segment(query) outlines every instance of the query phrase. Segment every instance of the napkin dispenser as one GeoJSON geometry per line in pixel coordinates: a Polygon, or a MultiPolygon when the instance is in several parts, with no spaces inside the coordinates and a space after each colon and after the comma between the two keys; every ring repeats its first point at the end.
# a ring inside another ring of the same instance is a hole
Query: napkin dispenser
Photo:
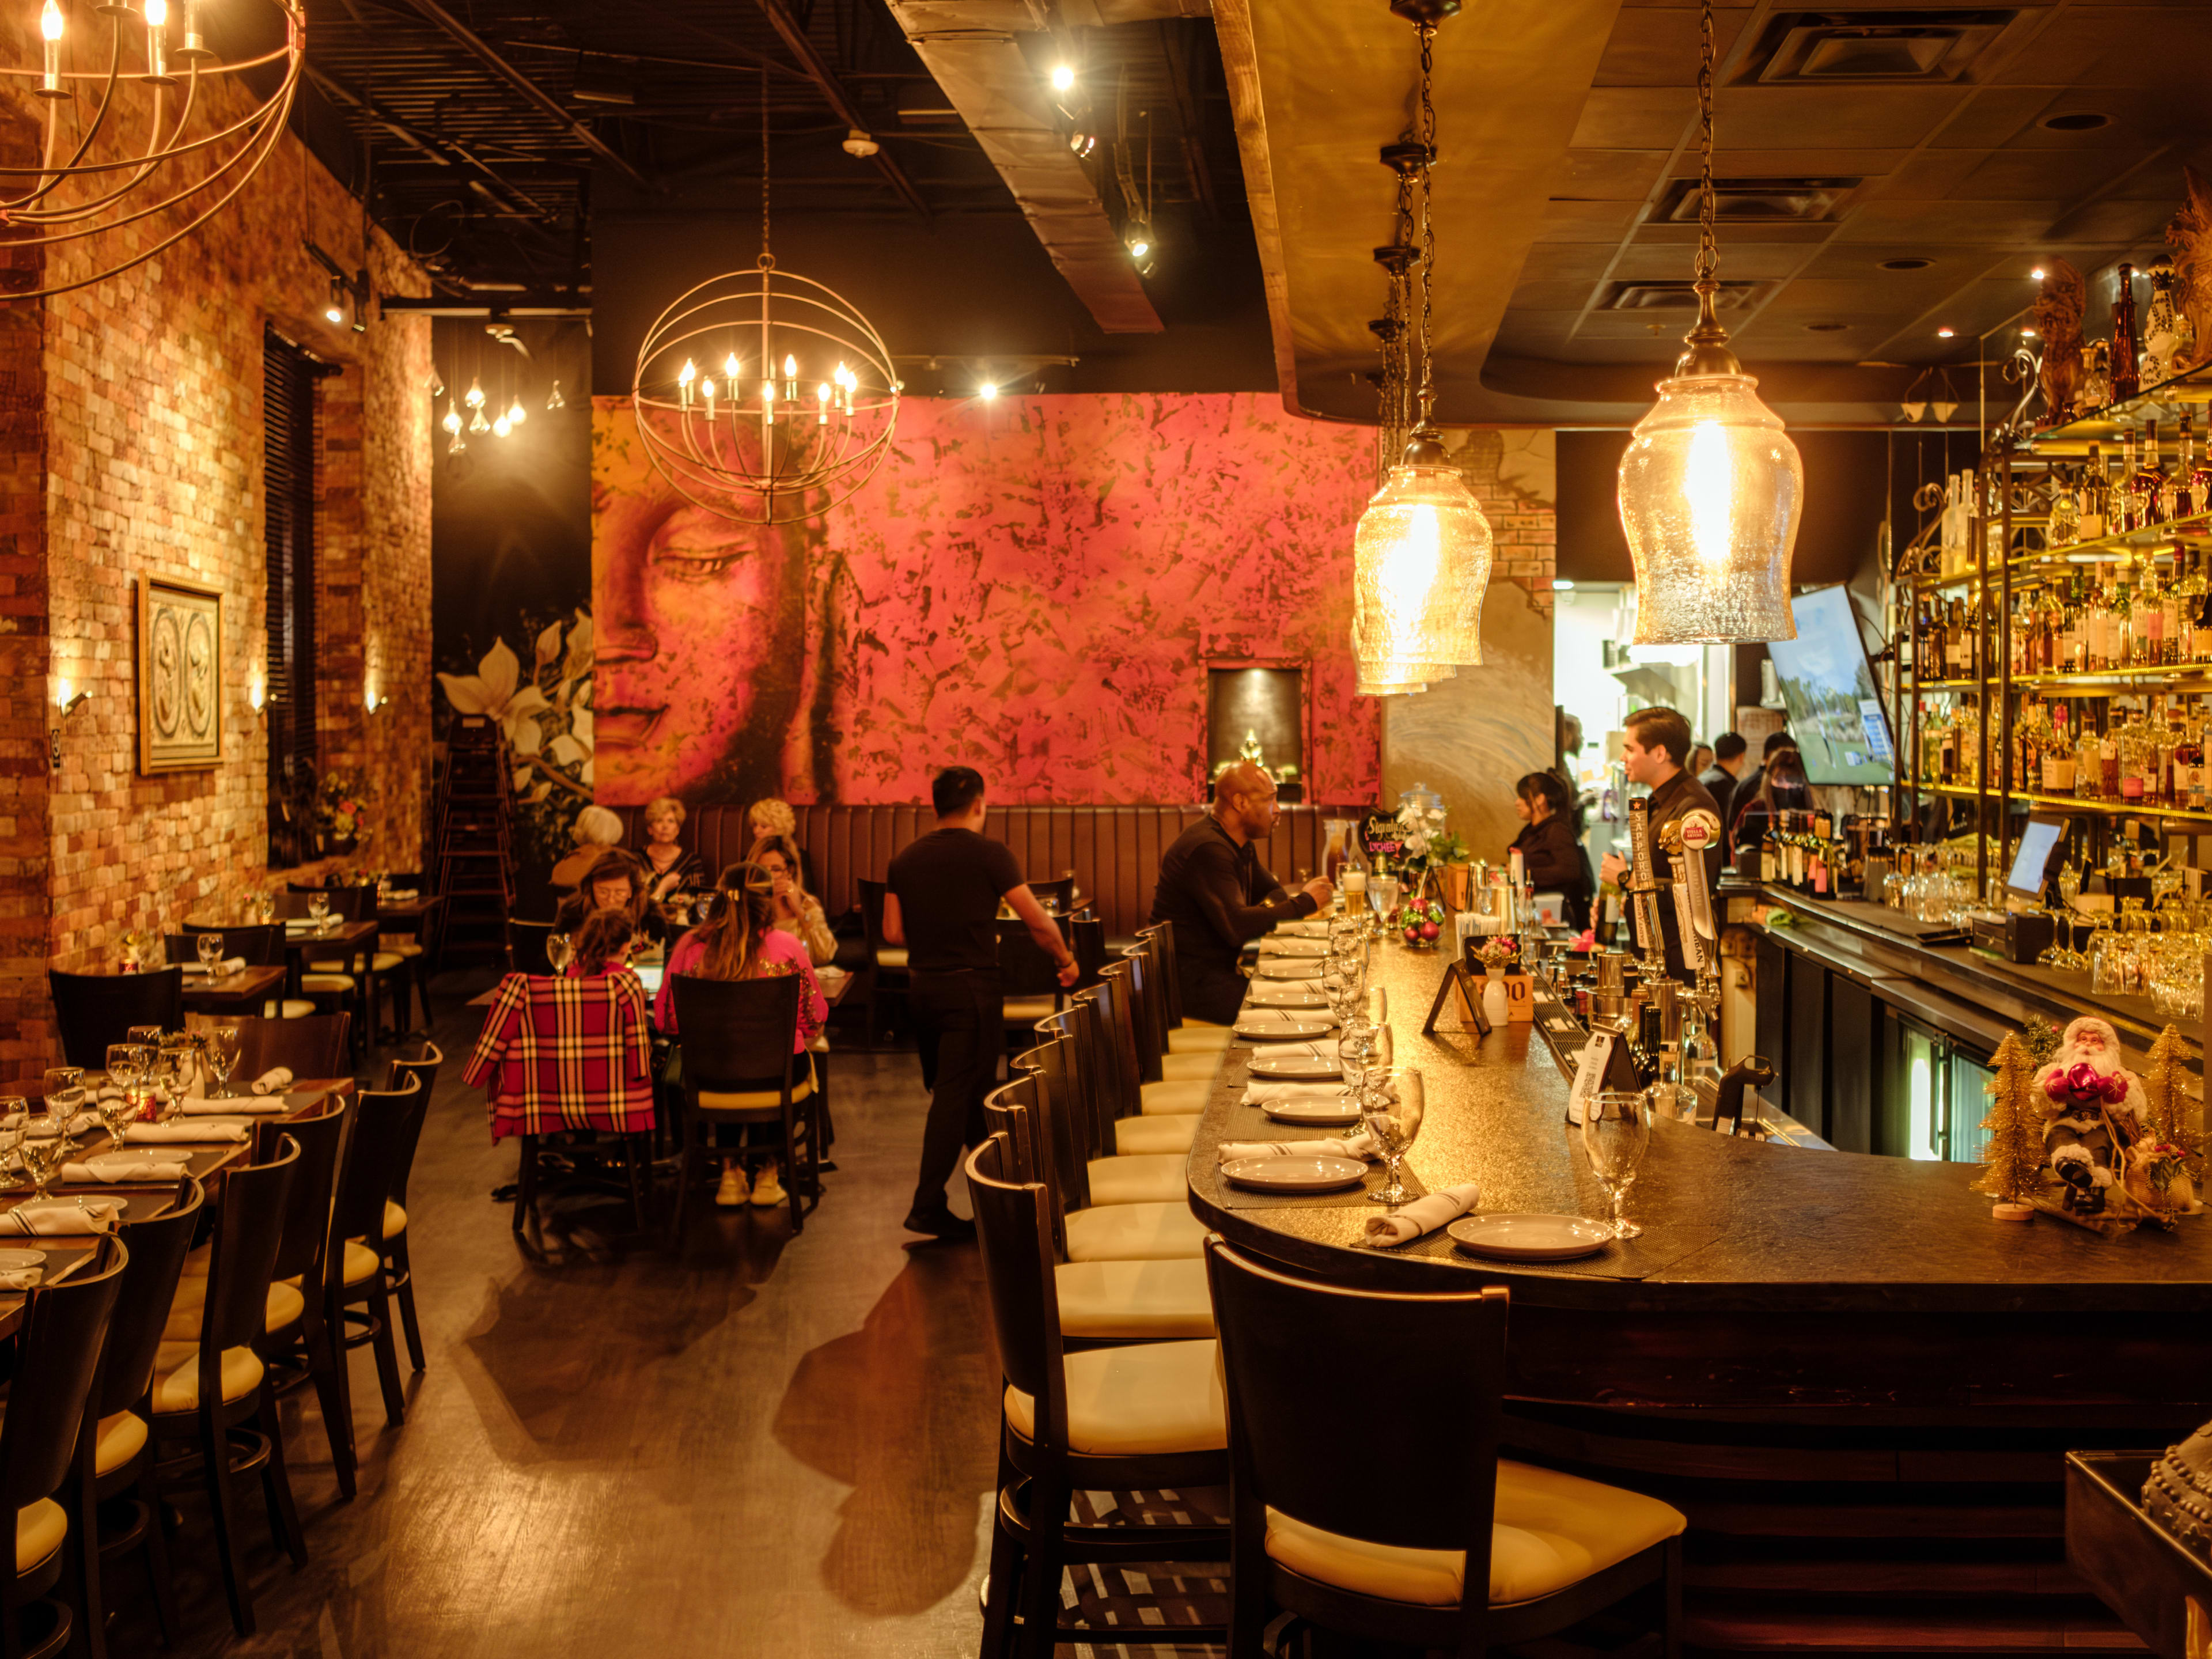
{"type": "Polygon", "coordinates": [[[2014,964],[2033,964],[2053,943],[2056,931],[2054,918],[2047,913],[2003,913],[1976,912],[1971,921],[1972,947],[2014,964]]]}

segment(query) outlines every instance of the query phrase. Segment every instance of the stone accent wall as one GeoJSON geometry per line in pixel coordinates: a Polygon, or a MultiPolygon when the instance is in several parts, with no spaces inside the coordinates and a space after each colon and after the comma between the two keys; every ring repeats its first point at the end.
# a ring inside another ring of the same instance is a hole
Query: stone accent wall
{"type": "MultiPolygon", "coordinates": [[[[248,701],[265,660],[262,386],[264,324],[337,367],[323,383],[323,449],[319,482],[319,733],[325,767],[367,774],[384,828],[362,861],[405,870],[418,864],[429,742],[429,321],[372,318],[365,334],[324,320],[329,280],[304,244],[310,237],[350,270],[365,259],[360,205],[289,135],[245,192],[200,231],[131,270],[41,302],[0,303],[0,669],[9,670],[0,725],[0,1075],[34,1073],[53,1051],[44,969],[110,968],[125,930],[172,931],[190,914],[230,909],[252,893],[321,872],[267,869],[265,723],[248,701]],[[222,761],[215,768],[147,777],[138,773],[135,622],[139,575],[150,571],[218,586],[225,595],[222,761]],[[49,770],[42,750],[63,679],[92,694],[62,729],[60,768],[49,770]],[[365,675],[392,702],[374,716],[363,707],[365,675]]],[[[370,233],[365,256],[380,293],[427,293],[423,275],[380,233],[370,233]]],[[[48,253],[47,281],[95,267],[98,250],[63,246],[48,253]]],[[[158,240],[152,220],[134,233],[158,240]]]]}

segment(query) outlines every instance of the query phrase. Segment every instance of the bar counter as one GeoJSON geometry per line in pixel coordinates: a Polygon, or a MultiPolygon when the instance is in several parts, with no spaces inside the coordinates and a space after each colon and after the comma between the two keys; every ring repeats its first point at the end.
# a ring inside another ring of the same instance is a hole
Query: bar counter
{"type": "MultiPolygon", "coordinates": [[[[2108,1628],[2061,1565],[2063,1455],[2068,1449],[2162,1449],[2212,1414],[2212,1215],[2111,1240],[2049,1217],[2001,1223],[1972,1187],[1977,1168],[1738,1139],[1680,1121],[1658,1124],[1627,1203],[1644,1234],[1589,1259],[1546,1267],[1474,1259],[1438,1232],[1399,1251],[1359,1245],[1370,1204],[1249,1195],[1219,1178],[1215,1148],[1222,1139],[1302,1138],[1241,1104],[1249,1046],[1226,1051],[1188,1162],[1194,1214],[1242,1249],[1328,1282],[1411,1293],[1502,1284],[1511,1291],[1509,1436],[1518,1453],[1665,1496],[1692,1516],[1692,1642],[1719,1650],[1834,1644],[1832,1614],[1869,1621],[1863,1648],[1913,1648],[1937,1639],[1915,1598],[1941,1597],[1944,1645],[2016,1650],[2022,1617],[2069,1632],[2108,1628]]],[[[1382,945],[1371,977],[1388,989],[1397,1065],[1422,1068],[1428,1113],[1406,1165],[1425,1189],[1477,1180],[1483,1208],[1606,1214],[1605,1199],[1564,1115],[1579,1029],[1419,1032],[1445,959],[1382,945]]],[[[1449,1363],[1430,1357],[1377,1356],[1382,1376],[1392,1363],[1449,1363]]]]}

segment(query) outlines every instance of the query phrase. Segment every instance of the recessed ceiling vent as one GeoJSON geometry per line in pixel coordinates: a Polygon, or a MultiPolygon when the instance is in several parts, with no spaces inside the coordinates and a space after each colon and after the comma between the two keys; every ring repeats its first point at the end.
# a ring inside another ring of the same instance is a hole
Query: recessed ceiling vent
{"type": "MultiPolygon", "coordinates": [[[[1692,282],[1668,280],[1613,283],[1598,308],[1618,312],[1694,312],[1698,302],[1692,282]]],[[[1723,311],[1743,309],[1762,297],[1772,284],[1764,282],[1722,280],[1716,298],[1717,309],[1723,311]]]]}
{"type": "MultiPolygon", "coordinates": [[[[1844,198],[1863,182],[1857,178],[1716,179],[1714,185],[1717,221],[1741,224],[1824,222],[1835,217],[1844,198]]],[[[1654,216],[1656,222],[1697,223],[1699,216],[1699,182],[1693,178],[1672,180],[1654,216]]]]}
{"type": "Polygon", "coordinates": [[[2021,15],[2014,9],[1794,11],[1774,15],[1735,79],[1740,82],[1808,85],[1945,82],[1972,78],[1970,70],[2016,24],[2021,15]]]}

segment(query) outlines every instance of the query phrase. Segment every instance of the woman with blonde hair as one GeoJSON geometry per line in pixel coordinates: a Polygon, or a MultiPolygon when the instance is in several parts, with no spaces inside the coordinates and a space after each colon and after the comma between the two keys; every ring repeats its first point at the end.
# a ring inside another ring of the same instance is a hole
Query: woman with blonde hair
{"type": "Polygon", "coordinates": [[[747,811],[748,839],[756,846],[763,839],[780,838],[786,842],[794,856],[794,870],[800,889],[809,894],[817,890],[814,872],[808,856],[799,844],[797,835],[798,820],[793,807],[780,799],[766,798],[753,802],[747,811]]]}
{"type": "Polygon", "coordinates": [[[771,926],[802,942],[814,966],[827,966],[834,961],[837,945],[821,903],[805,890],[801,879],[799,851],[788,836],[773,835],[757,838],[748,853],[748,861],[765,870],[772,883],[771,926]]]}
{"type": "MultiPolygon", "coordinates": [[[[713,980],[742,980],[796,973],[803,982],[793,1053],[805,1058],[810,1041],[825,1027],[829,1012],[805,951],[794,937],[773,927],[775,897],[772,879],[759,866],[747,862],[729,866],[720,874],[708,920],[683,936],[672,952],[653,1010],[655,1024],[662,1032],[678,1038],[673,989],[674,979],[684,975],[713,980]]],[[[748,1181],[741,1149],[726,1152],[715,1202],[726,1208],[746,1204],[764,1209],[786,1201],[776,1163],[772,1158],[757,1180],[748,1181]]]]}
{"type": "Polygon", "coordinates": [[[704,883],[705,872],[696,853],[683,849],[678,840],[687,813],[682,801],[665,794],[648,803],[640,817],[646,837],[641,856],[645,865],[648,900],[655,904],[681,894],[695,891],[704,883]]]}

